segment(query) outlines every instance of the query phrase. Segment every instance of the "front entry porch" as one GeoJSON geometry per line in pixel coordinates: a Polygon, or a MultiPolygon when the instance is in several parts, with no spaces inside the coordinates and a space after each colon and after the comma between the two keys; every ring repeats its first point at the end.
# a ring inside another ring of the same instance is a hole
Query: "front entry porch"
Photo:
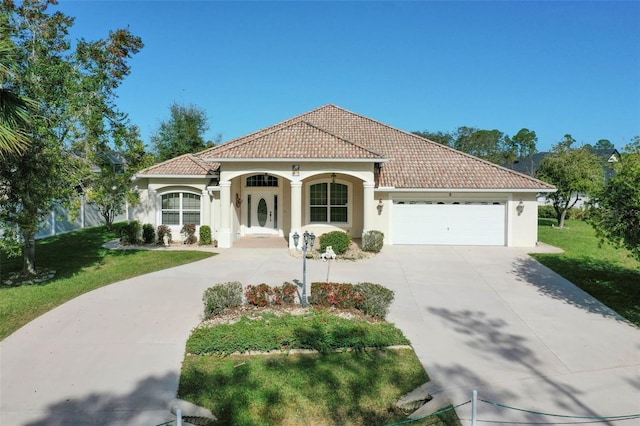
{"type": "Polygon", "coordinates": [[[288,239],[282,236],[263,234],[248,234],[234,241],[233,248],[249,248],[256,249],[254,248],[277,249],[284,249],[288,248],[288,239]]]}

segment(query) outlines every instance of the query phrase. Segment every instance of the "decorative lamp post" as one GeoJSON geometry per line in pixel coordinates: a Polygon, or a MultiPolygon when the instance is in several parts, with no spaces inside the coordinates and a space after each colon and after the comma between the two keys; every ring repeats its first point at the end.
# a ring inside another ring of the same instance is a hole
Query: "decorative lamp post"
{"type": "MultiPolygon", "coordinates": [[[[308,248],[312,250],[314,246],[316,236],[312,233],[305,231],[303,235],[302,247],[303,255],[303,275],[302,294],[301,301],[302,307],[307,307],[307,296],[306,273],[306,264],[307,250],[308,248]]],[[[296,231],[293,236],[294,245],[297,248],[300,241],[300,236],[296,231]]]]}

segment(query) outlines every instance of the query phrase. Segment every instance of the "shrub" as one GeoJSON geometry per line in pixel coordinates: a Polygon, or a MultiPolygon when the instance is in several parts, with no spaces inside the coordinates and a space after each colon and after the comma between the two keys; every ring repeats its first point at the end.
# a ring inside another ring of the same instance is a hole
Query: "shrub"
{"type": "Polygon", "coordinates": [[[200,228],[199,232],[199,236],[200,244],[203,245],[209,245],[212,243],[211,236],[211,230],[210,226],[206,225],[202,225],[200,228]]]}
{"type": "Polygon", "coordinates": [[[184,244],[193,244],[197,242],[196,231],[196,225],[194,224],[184,224],[182,228],[180,233],[184,244]]]}
{"type": "Polygon", "coordinates": [[[137,244],[141,241],[142,231],[142,227],[139,221],[132,221],[122,227],[121,231],[120,242],[127,244],[137,244]]]}
{"type": "Polygon", "coordinates": [[[315,305],[327,307],[331,306],[339,308],[353,308],[357,307],[361,300],[361,296],[356,290],[352,284],[327,283],[323,282],[315,282],[311,284],[311,298],[310,303],[315,305]]]}
{"type": "Polygon", "coordinates": [[[283,286],[273,288],[273,304],[280,305],[285,304],[289,305],[294,304],[297,290],[297,285],[287,282],[282,285],[283,286]]]}
{"type": "Polygon", "coordinates": [[[219,314],[228,308],[240,306],[242,303],[242,284],[238,282],[229,282],[221,284],[217,284],[207,289],[203,295],[204,309],[204,313],[205,317],[208,317],[219,314]]]}
{"type": "Polygon", "coordinates": [[[269,305],[271,302],[271,296],[273,293],[273,289],[268,285],[263,283],[256,286],[248,285],[246,286],[245,295],[248,303],[252,305],[263,307],[269,305]]]}
{"type": "Polygon", "coordinates": [[[383,246],[384,234],[380,231],[372,230],[367,232],[363,235],[362,242],[362,249],[365,251],[379,253],[383,246]]]}
{"type": "Polygon", "coordinates": [[[142,238],[145,244],[151,244],[154,242],[155,238],[155,231],[153,225],[148,223],[143,225],[142,230],[142,238]]]}
{"type": "Polygon", "coordinates": [[[332,246],[333,251],[337,254],[342,254],[346,252],[351,242],[351,237],[344,232],[340,231],[331,231],[331,232],[324,234],[319,237],[320,247],[320,252],[325,252],[327,246],[332,246]]]}
{"type": "Polygon", "coordinates": [[[556,219],[557,215],[553,206],[548,205],[544,205],[542,206],[538,206],[538,218],[556,219]]]}
{"type": "Polygon", "coordinates": [[[356,307],[364,313],[376,317],[385,318],[388,312],[390,305],[394,298],[394,292],[378,284],[370,283],[360,283],[355,286],[355,290],[361,297],[360,301],[356,307]]]}
{"type": "Polygon", "coordinates": [[[168,239],[167,242],[170,244],[172,241],[171,229],[166,225],[159,225],[157,228],[157,232],[158,244],[164,244],[164,239],[165,235],[168,239]]]}

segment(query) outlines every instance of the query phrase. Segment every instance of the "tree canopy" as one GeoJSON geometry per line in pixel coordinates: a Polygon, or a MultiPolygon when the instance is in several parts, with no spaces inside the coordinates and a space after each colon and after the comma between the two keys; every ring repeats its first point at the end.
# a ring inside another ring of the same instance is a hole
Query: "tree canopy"
{"type": "Polygon", "coordinates": [[[217,141],[205,141],[204,134],[209,128],[208,118],[205,110],[194,105],[187,106],[174,103],[170,106],[170,117],[161,123],[157,131],[151,136],[151,140],[156,156],[156,161],[161,162],[188,153],[194,153],[215,145],[217,141]]]}
{"type": "MultiPolygon", "coordinates": [[[[19,154],[25,151],[30,142],[27,128],[31,121],[31,113],[35,106],[33,102],[26,98],[19,96],[15,86],[17,82],[11,80],[14,66],[15,46],[11,40],[3,37],[0,41],[0,158],[7,154],[19,154]]],[[[0,28],[6,28],[8,24],[7,17],[3,15],[0,19],[0,28]]]]}
{"type": "Polygon", "coordinates": [[[556,211],[559,228],[563,228],[566,215],[569,209],[575,206],[582,196],[596,194],[604,183],[604,172],[599,158],[586,148],[574,148],[575,140],[569,133],[553,147],[553,152],[542,160],[535,177],[555,185],[558,191],[547,196],[556,211]]]}
{"type": "Polygon", "coordinates": [[[0,5],[0,15],[7,17],[8,23],[1,27],[0,39],[11,40],[15,47],[15,65],[12,70],[10,83],[16,90],[16,95],[32,99],[37,105],[37,113],[26,130],[30,146],[20,155],[9,155],[0,164],[0,196],[4,200],[0,213],[0,225],[8,229],[18,229],[23,242],[24,273],[35,273],[35,236],[43,219],[54,205],[68,203],[90,177],[90,163],[94,154],[108,147],[115,150],[121,138],[122,129],[130,126],[127,116],[118,110],[115,104],[116,90],[122,81],[131,71],[127,61],[143,47],[141,39],[122,29],[110,32],[107,38],[96,41],[78,40],[73,44],[68,35],[75,19],[58,12],[50,12],[50,7],[56,4],[56,0],[25,0],[21,2],[3,1],[0,5]]]}
{"type": "Polygon", "coordinates": [[[594,227],[598,236],[616,245],[624,247],[631,251],[633,256],[640,261],[640,136],[636,136],[632,142],[626,146],[620,162],[616,163],[616,174],[610,178],[607,184],[592,200],[589,217],[589,221],[594,227]]]}

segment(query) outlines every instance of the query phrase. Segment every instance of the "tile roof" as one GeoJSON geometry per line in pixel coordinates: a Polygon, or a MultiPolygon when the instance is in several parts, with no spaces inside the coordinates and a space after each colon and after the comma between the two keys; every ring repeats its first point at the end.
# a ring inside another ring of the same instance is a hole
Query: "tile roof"
{"type": "Polygon", "coordinates": [[[382,160],[383,156],[359,145],[344,139],[304,121],[297,121],[284,126],[273,129],[268,132],[264,132],[250,139],[245,139],[232,144],[224,144],[207,151],[199,154],[200,159],[212,157],[216,158],[255,159],[301,159],[305,158],[324,159],[359,159],[382,160]]]}
{"type": "MultiPolygon", "coordinates": [[[[497,190],[514,189],[546,191],[555,189],[551,185],[410,133],[332,105],[322,107],[250,134],[200,152],[194,155],[213,167],[217,166],[212,161],[222,163],[226,160],[254,158],[271,159],[305,158],[334,159],[370,159],[372,163],[381,161],[382,167],[376,182],[378,187],[385,187],[425,189],[492,189],[497,190]]],[[[164,168],[173,170],[176,175],[188,174],[179,169],[178,164],[172,164],[164,168]]]]}
{"type": "Polygon", "coordinates": [[[178,157],[156,164],[137,173],[138,176],[149,175],[155,175],[170,176],[174,175],[179,176],[205,176],[210,175],[219,168],[219,164],[207,162],[199,158],[192,154],[185,154],[178,157]]]}

